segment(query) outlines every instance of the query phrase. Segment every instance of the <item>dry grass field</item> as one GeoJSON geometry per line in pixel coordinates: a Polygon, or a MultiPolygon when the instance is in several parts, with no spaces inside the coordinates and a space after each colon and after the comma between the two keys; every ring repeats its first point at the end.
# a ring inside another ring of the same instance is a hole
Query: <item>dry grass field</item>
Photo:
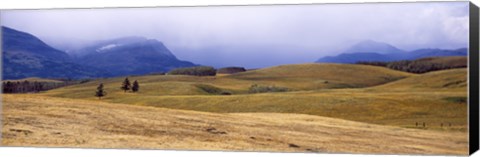
{"type": "Polygon", "coordinates": [[[287,65],[255,70],[237,74],[212,77],[205,77],[170,75],[136,76],[129,79],[139,81],[141,90],[137,93],[124,93],[119,88],[124,78],[103,79],[49,91],[41,95],[68,98],[92,100],[147,106],[221,113],[267,112],[271,113],[297,113],[337,118],[370,123],[406,127],[415,127],[415,123],[425,123],[430,127],[426,129],[434,129],[466,131],[467,121],[467,104],[461,100],[466,98],[466,69],[456,69],[433,72],[420,75],[406,73],[381,67],[360,65],[324,64],[300,64],[298,65],[287,65]],[[247,93],[248,88],[253,84],[273,85],[290,88],[292,92],[251,94],[247,93]],[[230,91],[237,91],[232,95],[225,95],[211,94],[197,88],[198,83],[230,91]],[[94,90],[100,82],[104,83],[108,95],[100,100],[93,96],[94,90]],[[451,127],[441,127],[442,123],[446,125],[451,124],[451,127]]]}
{"type": "Polygon", "coordinates": [[[438,71],[421,74],[412,74],[380,67],[364,65],[332,64],[298,64],[272,67],[228,75],[212,76],[150,75],[129,77],[130,81],[139,80],[141,90],[137,93],[125,92],[119,89],[124,77],[100,79],[35,94],[8,94],[3,97],[3,144],[9,146],[93,147],[98,148],[150,148],[173,149],[304,152],[392,153],[399,154],[445,154],[466,155],[468,150],[467,129],[466,79],[467,73],[465,68],[438,71]],[[262,93],[254,94],[248,92],[250,86],[255,84],[288,88],[289,92],[262,93]],[[103,83],[108,94],[100,100],[93,95],[99,83],[103,83]],[[210,92],[209,89],[228,91],[233,95],[222,95],[210,92]]]}
{"type": "MultiPolygon", "coordinates": [[[[151,96],[180,95],[212,95],[195,87],[196,84],[210,85],[237,94],[246,94],[249,87],[254,84],[265,85],[273,85],[281,87],[287,87],[294,91],[299,91],[323,89],[348,88],[355,88],[368,87],[382,84],[415,75],[380,67],[361,65],[331,64],[298,64],[294,65],[284,65],[238,73],[230,75],[210,76],[199,77],[197,76],[175,75],[156,75],[134,76],[129,77],[130,81],[139,80],[142,89],[140,95],[151,96]]],[[[100,83],[104,83],[106,91],[110,93],[110,97],[122,96],[119,87],[125,77],[120,77],[116,78],[99,79],[86,83],[50,91],[49,94],[54,96],[71,98],[96,99],[92,95],[92,90],[100,83]]]]}
{"type": "Polygon", "coordinates": [[[75,100],[63,98],[56,98],[25,94],[3,95],[4,111],[2,129],[3,134],[2,145],[7,146],[38,146],[61,147],[104,148],[180,149],[198,150],[280,151],[285,152],[318,152],[327,153],[331,152],[360,153],[405,154],[444,154],[467,155],[467,135],[462,132],[448,132],[432,130],[414,129],[377,125],[324,117],[300,114],[262,113],[222,114],[127,105],[86,100],[75,100]]]}

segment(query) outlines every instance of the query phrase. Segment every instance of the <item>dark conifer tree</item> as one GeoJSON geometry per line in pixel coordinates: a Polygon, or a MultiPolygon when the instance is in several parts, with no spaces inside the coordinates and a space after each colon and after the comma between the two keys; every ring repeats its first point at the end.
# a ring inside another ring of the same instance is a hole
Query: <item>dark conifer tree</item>
{"type": "Polygon", "coordinates": [[[22,93],[24,93],[28,92],[28,87],[29,81],[26,80],[22,82],[21,85],[22,89],[22,93]]]}
{"type": "Polygon", "coordinates": [[[8,89],[7,91],[6,85],[6,82],[2,82],[2,91],[3,93],[7,93],[8,89]]]}
{"type": "Polygon", "coordinates": [[[14,93],[18,93],[21,92],[19,93],[23,92],[21,90],[21,83],[18,81],[16,81],[14,87],[15,85],[14,93]]]}
{"type": "Polygon", "coordinates": [[[121,89],[125,91],[123,92],[125,92],[129,90],[130,90],[131,86],[130,82],[128,78],[129,77],[125,78],[125,79],[122,84],[121,89]]]}
{"type": "Polygon", "coordinates": [[[100,100],[102,98],[100,97],[106,96],[107,93],[104,91],[103,86],[104,88],[103,83],[101,83],[97,88],[95,95],[97,98],[98,96],[100,100]]]}
{"type": "Polygon", "coordinates": [[[43,87],[44,85],[42,83],[38,83],[37,88],[38,91],[43,91],[44,90],[43,87]]]}
{"type": "Polygon", "coordinates": [[[132,88],[132,92],[138,92],[139,90],[139,85],[137,80],[136,79],[133,83],[132,88]]]}

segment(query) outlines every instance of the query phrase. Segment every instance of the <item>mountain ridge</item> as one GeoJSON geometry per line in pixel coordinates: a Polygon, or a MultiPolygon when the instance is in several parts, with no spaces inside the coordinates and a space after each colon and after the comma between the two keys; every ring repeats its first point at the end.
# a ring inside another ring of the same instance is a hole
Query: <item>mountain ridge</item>
{"type": "Polygon", "coordinates": [[[175,68],[197,66],[194,63],[187,61],[180,60],[161,42],[157,40],[133,36],[135,37],[125,37],[102,41],[94,44],[81,50],[84,55],[79,56],[76,60],[77,63],[101,68],[102,69],[108,69],[114,76],[147,74],[157,72],[166,72],[175,68]]]}
{"type": "Polygon", "coordinates": [[[8,27],[2,26],[2,47],[4,50],[15,51],[26,51],[34,55],[40,56],[48,59],[64,61],[71,61],[69,55],[63,52],[48,45],[44,42],[38,38],[28,33],[22,32],[8,27]],[[28,45],[24,45],[25,40],[28,40],[28,45]]]}
{"type": "Polygon", "coordinates": [[[3,68],[2,75],[2,79],[18,79],[32,77],[55,78],[87,78],[108,76],[108,72],[95,68],[74,63],[68,54],[52,47],[48,45],[38,38],[31,34],[2,26],[2,64],[3,68]]]}
{"type": "Polygon", "coordinates": [[[321,63],[356,63],[360,61],[379,61],[386,62],[390,61],[407,60],[411,60],[428,57],[451,56],[466,56],[468,52],[467,53],[468,48],[449,49],[427,48],[419,49],[411,51],[405,51],[397,48],[386,43],[383,43],[367,40],[354,45],[341,53],[335,56],[326,56],[318,59],[314,62],[321,63]],[[386,48],[367,47],[372,45],[382,45],[380,47],[390,47],[391,51],[389,52],[379,51],[386,48]],[[366,45],[369,46],[358,46],[363,45],[367,42],[371,42],[366,45]],[[362,47],[362,50],[358,49],[358,47],[362,47]],[[376,44],[370,44],[373,42],[376,44]]]}
{"type": "Polygon", "coordinates": [[[361,52],[363,53],[372,52],[376,52],[381,54],[400,53],[405,52],[405,51],[398,48],[387,43],[375,41],[373,40],[363,40],[351,46],[342,53],[357,53],[361,52]]]}
{"type": "Polygon", "coordinates": [[[31,77],[54,78],[93,78],[145,74],[157,72],[165,72],[178,67],[185,67],[196,66],[196,64],[186,61],[179,60],[163,43],[157,40],[136,36],[132,36],[100,41],[82,49],[82,55],[69,54],[63,51],[54,48],[35,36],[26,32],[19,31],[2,25],[3,65],[3,79],[18,79],[31,77]]]}

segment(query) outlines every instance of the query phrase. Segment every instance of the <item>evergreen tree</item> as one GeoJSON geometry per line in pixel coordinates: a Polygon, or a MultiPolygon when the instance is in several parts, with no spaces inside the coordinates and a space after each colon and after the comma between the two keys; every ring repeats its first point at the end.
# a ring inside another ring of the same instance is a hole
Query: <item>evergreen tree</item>
{"type": "Polygon", "coordinates": [[[95,94],[96,97],[100,97],[98,98],[101,99],[101,97],[105,96],[108,94],[104,91],[103,86],[104,88],[103,83],[101,83],[97,88],[97,90],[95,94]]]}
{"type": "Polygon", "coordinates": [[[6,93],[13,93],[13,84],[9,81],[5,82],[7,83],[3,82],[3,92],[6,93]]]}
{"type": "Polygon", "coordinates": [[[128,78],[129,77],[125,78],[125,79],[122,84],[121,89],[124,90],[125,93],[127,90],[130,90],[131,86],[130,82],[128,78]]]}
{"type": "Polygon", "coordinates": [[[136,79],[133,83],[132,88],[132,92],[138,92],[139,88],[139,85],[137,80],[136,79]]]}

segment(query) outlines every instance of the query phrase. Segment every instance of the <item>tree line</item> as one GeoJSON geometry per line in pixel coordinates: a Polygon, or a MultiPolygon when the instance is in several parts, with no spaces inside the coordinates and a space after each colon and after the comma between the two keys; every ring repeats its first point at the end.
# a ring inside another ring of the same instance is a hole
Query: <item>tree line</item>
{"type": "Polygon", "coordinates": [[[22,81],[4,81],[2,84],[3,89],[3,93],[32,93],[44,91],[57,88],[63,87],[69,85],[75,84],[75,82],[45,82],[31,81],[26,80],[22,81]]]}
{"type": "Polygon", "coordinates": [[[466,63],[464,64],[453,64],[437,62],[432,62],[426,58],[427,59],[409,60],[405,60],[388,62],[374,61],[361,61],[356,63],[356,64],[369,65],[385,67],[395,70],[403,71],[413,73],[417,73],[419,74],[433,71],[450,69],[457,68],[463,68],[467,67],[466,63]]]}
{"type": "MultiPolygon", "coordinates": [[[[131,90],[131,92],[135,93],[139,91],[140,87],[140,86],[137,80],[134,81],[132,85],[129,80],[127,76],[127,78],[125,78],[120,87],[120,89],[124,91],[124,93],[131,90]]],[[[106,91],[105,91],[103,83],[100,83],[94,95],[100,99],[108,94],[107,93],[106,91]]]]}
{"type": "Polygon", "coordinates": [[[208,66],[198,66],[194,67],[180,68],[174,69],[172,70],[167,73],[169,75],[185,75],[202,76],[215,76],[217,72],[215,68],[208,66]]]}

